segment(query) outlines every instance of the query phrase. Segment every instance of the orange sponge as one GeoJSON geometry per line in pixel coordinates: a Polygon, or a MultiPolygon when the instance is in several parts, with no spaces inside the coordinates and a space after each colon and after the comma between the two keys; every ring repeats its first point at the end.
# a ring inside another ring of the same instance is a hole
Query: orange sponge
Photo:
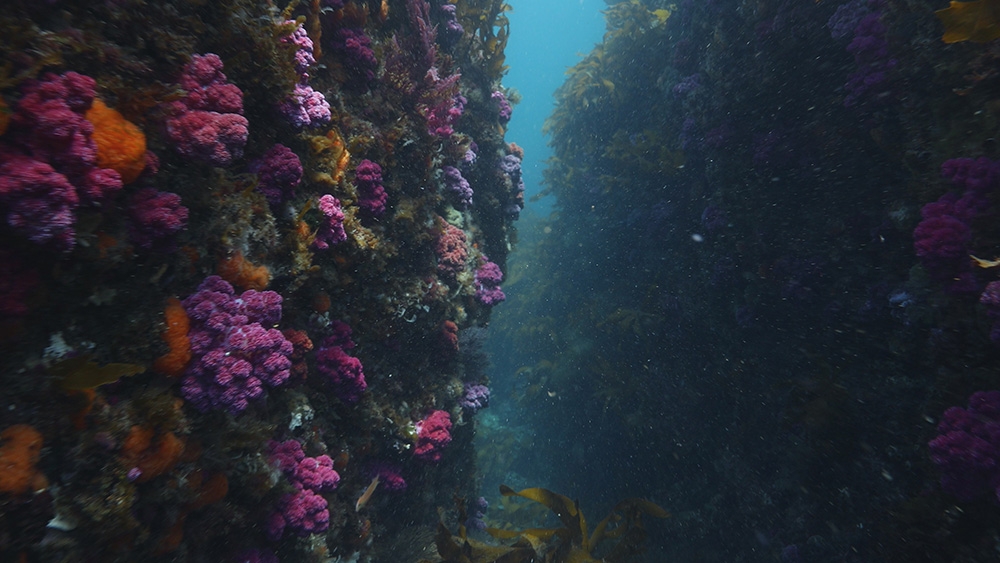
{"type": "Polygon", "coordinates": [[[0,435],[0,483],[0,492],[16,494],[23,494],[33,489],[37,490],[45,487],[45,479],[36,468],[43,442],[42,435],[30,425],[20,424],[6,428],[0,435]]]}
{"type": "Polygon", "coordinates": [[[97,163],[102,168],[110,168],[119,172],[123,183],[127,184],[136,180],[146,166],[146,141],[143,132],[135,125],[127,120],[117,111],[108,107],[99,99],[94,99],[91,107],[84,115],[94,126],[92,137],[97,147],[97,163]]]}
{"type": "Polygon", "coordinates": [[[191,357],[190,342],[188,336],[190,321],[179,299],[175,298],[169,298],[165,310],[165,317],[166,329],[160,337],[171,347],[169,351],[154,362],[154,370],[171,377],[180,377],[191,357]]]}
{"type": "Polygon", "coordinates": [[[122,446],[124,464],[133,466],[141,471],[136,480],[140,482],[146,482],[171,470],[180,459],[184,451],[184,443],[171,432],[164,433],[153,443],[154,433],[153,429],[137,425],[132,427],[130,432],[122,446]]]}
{"type": "Polygon", "coordinates": [[[222,260],[217,269],[219,276],[233,285],[243,290],[253,289],[259,291],[265,290],[270,281],[270,271],[265,265],[258,266],[245,259],[242,253],[237,251],[232,257],[222,260]]]}

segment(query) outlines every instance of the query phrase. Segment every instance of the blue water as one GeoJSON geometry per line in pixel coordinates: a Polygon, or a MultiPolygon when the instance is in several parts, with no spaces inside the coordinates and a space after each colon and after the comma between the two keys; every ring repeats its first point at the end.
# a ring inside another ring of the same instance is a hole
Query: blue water
{"type": "MultiPolygon", "coordinates": [[[[511,36],[505,52],[510,69],[503,82],[505,86],[515,89],[523,97],[514,112],[505,137],[525,149],[525,160],[522,166],[526,190],[526,201],[541,190],[542,172],[551,153],[542,134],[543,123],[555,107],[553,93],[565,80],[565,71],[575,64],[601,40],[605,27],[602,10],[607,4],[599,0],[514,0],[508,3],[514,8],[508,16],[511,23],[511,36]]],[[[529,207],[536,214],[546,214],[552,202],[546,198],[529,207]]]]}

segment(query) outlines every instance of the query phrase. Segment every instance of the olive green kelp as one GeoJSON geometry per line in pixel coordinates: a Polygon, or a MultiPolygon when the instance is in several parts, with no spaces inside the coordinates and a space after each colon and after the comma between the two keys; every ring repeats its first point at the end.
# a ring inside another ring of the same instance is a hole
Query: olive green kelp
{"type": "MultiPolygon", "coordinates": [[[[644,513],[659,518],[669,517],[669,513],[650,501],[634,498],[623,500],[614,507],[609,515],[597,525],[593,533],[588,535],[586,520],[576,501],[543,488],[530,488],[517,492],[501,484],[500,491],[503,496],[517,496],[540,503],[551,510],[561,521],[563,527],[551,529],[535,528],[518,531],[487,528],[487,532],[500,539],[516,539],[511,546],[493,546],[467,538],[465,526],[460,524],[458,537],[453,536],[443,523],[439,524],[436,541],[441,563],[526,563],[531,562],[560,563],[622,563],[641,551],[641,542],[647,537],[641,520],[644,513]],[[599,560],[592,555],[598,546],[606,540],[618,540],[599,560]]],[[[464,508],[460,507],[461,519],[464,522],[464,508]]]]}

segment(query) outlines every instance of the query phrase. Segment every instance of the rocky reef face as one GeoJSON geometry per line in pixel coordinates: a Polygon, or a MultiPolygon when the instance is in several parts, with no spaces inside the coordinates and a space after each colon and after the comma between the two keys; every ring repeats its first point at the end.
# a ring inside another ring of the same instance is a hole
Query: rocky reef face
{"type": "Polygon", "coordinates": [[[502,1],[372,0],[294,2],[177,2],[13,2],[0,18],[0,211],[0,347],[0,468],[0,558],[39,560],[359,560],[373,557],[380,540],[416,523],[434,525],[455,492],[473,496],[471,439],[474,420],[466,389],[489,396],[483,369],[459,353],[459,335],[487,324],[492,307],[504,299],[500,284],[523,200],[517,147],[503,139],[511,108],[501,83],[507,28],[502,1]],[[376,476],[381,484],[362,502],[357,502],[376,476]]]}

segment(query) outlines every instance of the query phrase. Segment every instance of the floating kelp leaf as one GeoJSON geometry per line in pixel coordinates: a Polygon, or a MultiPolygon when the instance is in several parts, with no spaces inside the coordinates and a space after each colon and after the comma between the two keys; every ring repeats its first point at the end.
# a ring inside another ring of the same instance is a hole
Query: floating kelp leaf
{"type": "Polygon", "coordinates": [[[523,530],[512,530],[493,528],[486,528],[485,531],[495,538],[502,539],[516,539],[524,536],[543,541],[547,541],[558,534],[559,529],[551,529],[531,528],[523,530]]]}
{"type": "Polygon", "coordinates": [[[668,20],[671,14],[671,11],[666,9],[658,9],[651,12],[658,20],[657,24],[662,25],[668,20]]]}
{"type": "Polygon", "coordinates": [[[49,372],[60,380],[58,385],[64,390],[80,390],[93,388],[118,381],[122,377],[131,376],[145,371],[145,367],[137,364],[113,363],[101,366],[91,360],[91,356],[87,355],[60,361],[49,368],[49,372]]]}
{"type": "Polygon", "coordinates": [[[577,504],[569,498],[543,488],[531,488],[515,491],[505,485],[500,485],[500,493],[504,496],[517,496],[540,503],[548,508],[559,517],[564,526],[573,531],[580,530],[585,536],[586,524],[582,514],[579,510],[577,504]]]}
{"type": "Polygon", "coordinates": [[[947,44],[965,41],[970,41],[978,43],[988,43],[1000,37],[1000,0],[978,0],[971,2],[963,2],[951,1],[949,8],[936,11],[936,15],[945,27],[945,32],[942,39],[947,44]]]}
{"type": "Polygon", "coordinates": [[[608,516],[599,523],[592,536],[588,537],[585,519],[577,503],[564,496],[542,488],[530,488],[517,492],[501,484],[500,491],[504,497],[517,496],[537,502],[547,507],[559,517],[566,527],[555,529],[530,529],[519,532],[492,528],[486,529],[492,536],[504,539],[519,537],[537,552],[544,555],[544,561],[554,563],[594,563],[598,561],[591,554],[602,541],[609,539],[618,540],[610,552],[600,560],[612,563],[625,561],[641,551],[641,545],[646,536],[641,516],[645,514],[659,518],[667,518],[669,513],[654,503],[644,499],[632,498],[618,503],[608,516]],[[613,522],[614,528],[608,529],[613,522]]]}
{"type": "Polygon", "coordinates": [[[1000,258],[992,260],[985,260],[977,257],[971,254],[970,257],[977,266],[984,269],[994,268],[995,267],[1000,266],[1000,258]]]}
{"type": "Polygon", "coordinates": [[[536,552],[528,541],[520,541],[510,546],[492,546],[473,540],[461,539],[460,544],[444,524],[440,522],[434,540],[443,563],[529,563],[536,560],[536,552]]]}

